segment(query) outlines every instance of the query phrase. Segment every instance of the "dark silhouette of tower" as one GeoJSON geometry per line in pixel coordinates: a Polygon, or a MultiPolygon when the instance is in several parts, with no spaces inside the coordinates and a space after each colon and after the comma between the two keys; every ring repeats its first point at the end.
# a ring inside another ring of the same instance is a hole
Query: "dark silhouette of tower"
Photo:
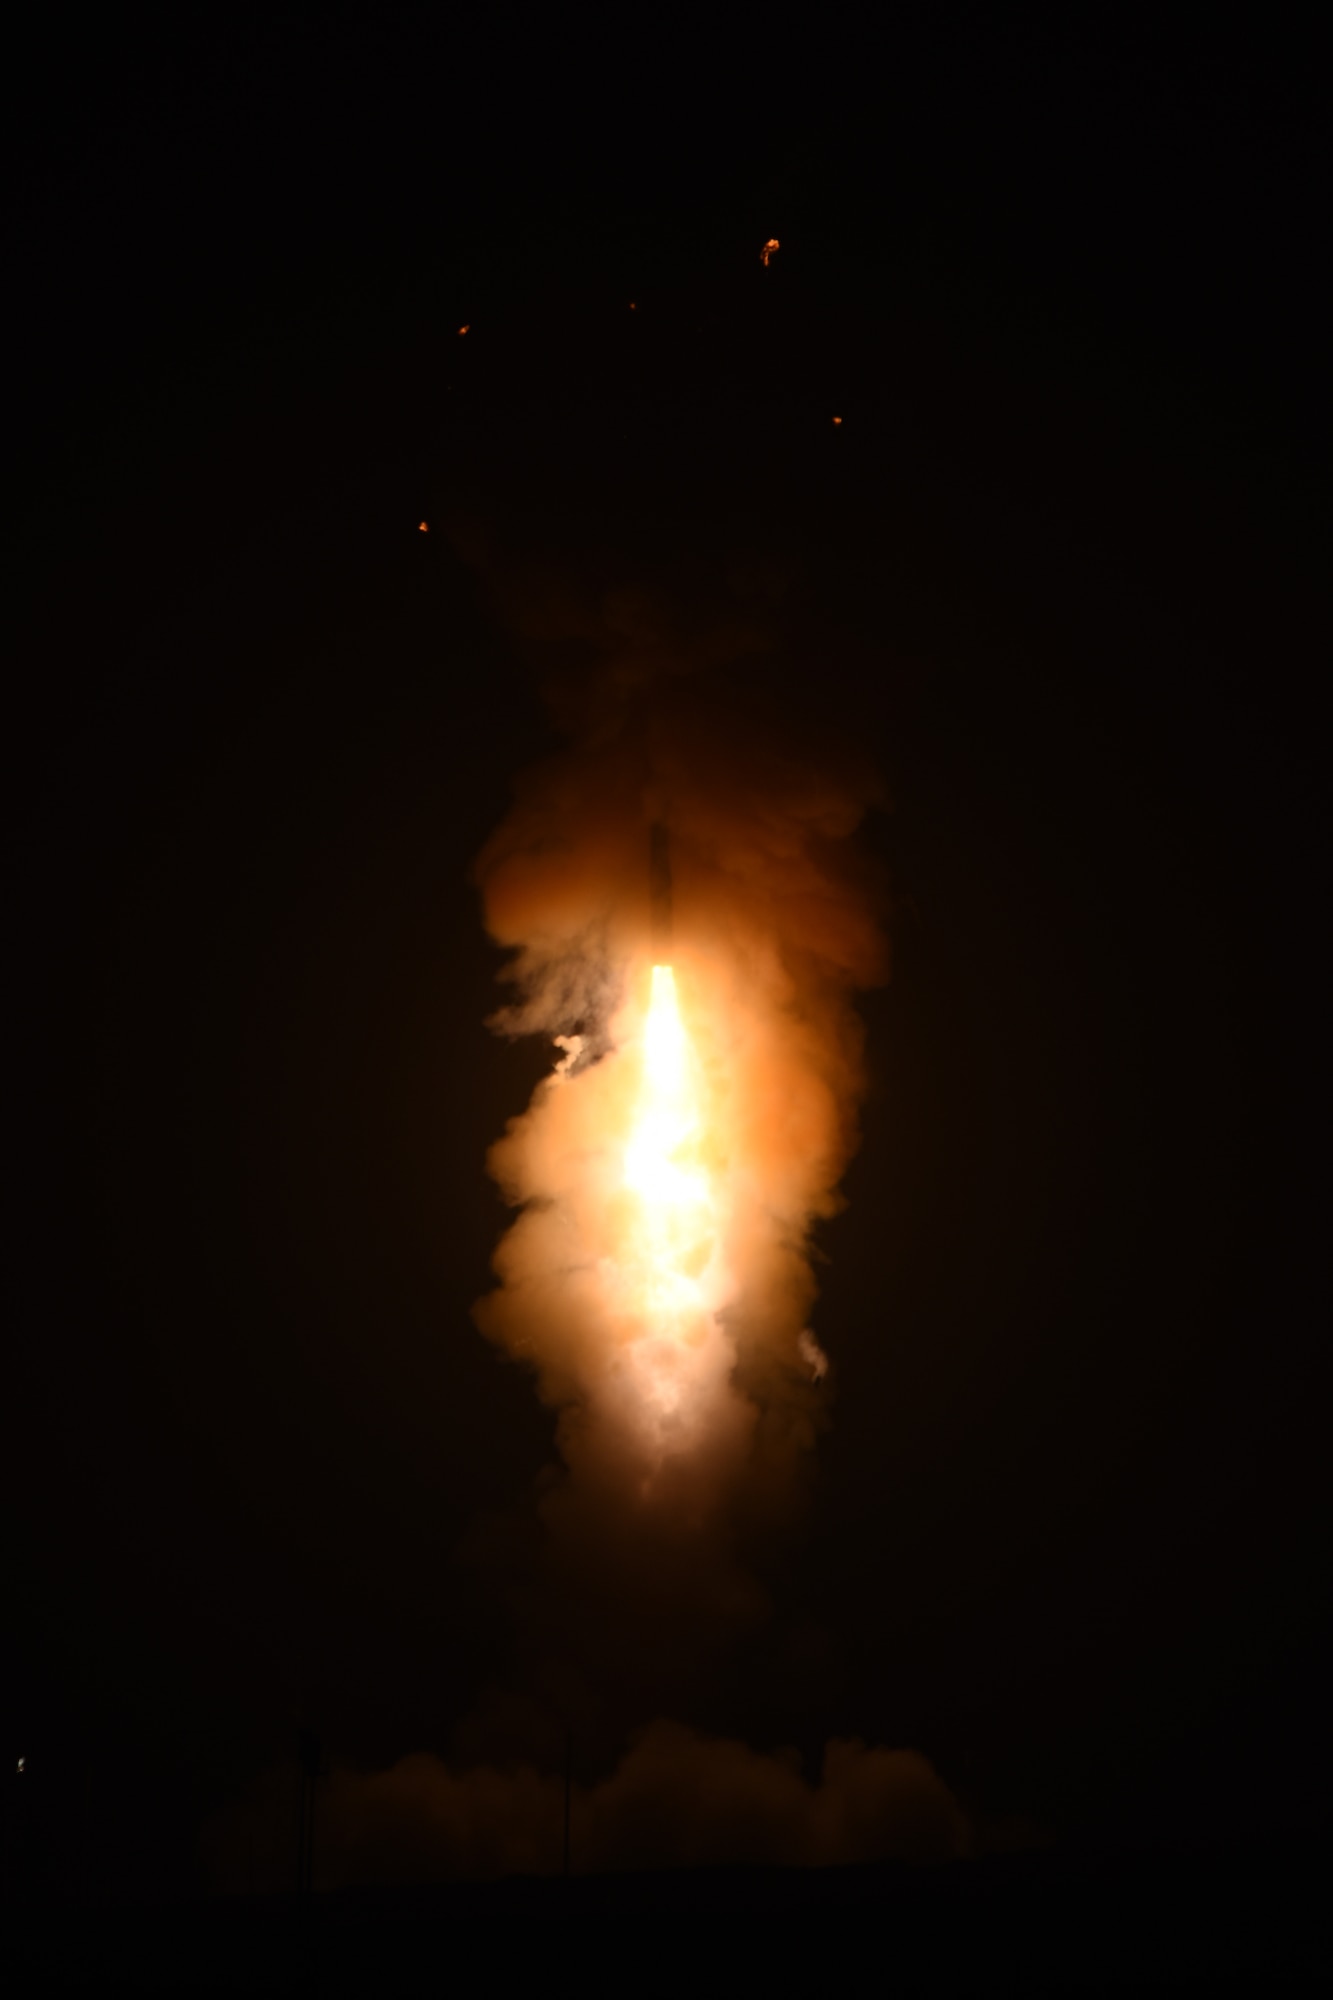
{"type": "Polygon", "coordinates": [[[311,1895],[315,1794],[315,1789],[320,1767],[320,1744],[315,1732],[304,1727],[299,1730],[298,1747],[298,1862],[297,1886],[298,1900],[305,1903],[311,1895]]]}
{"type": "Polygon", "coordinates": [[[661,822],[653,822],[650,828],[650,893],[653,960],[658,964],[670,964],[672,953],[672,880],[670,862],[668,829],[661,822]]]}

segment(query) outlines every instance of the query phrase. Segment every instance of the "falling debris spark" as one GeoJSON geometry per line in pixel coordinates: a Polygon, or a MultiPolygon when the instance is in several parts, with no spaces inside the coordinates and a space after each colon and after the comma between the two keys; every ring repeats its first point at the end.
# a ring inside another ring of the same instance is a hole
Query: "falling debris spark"
{"type": "Polygon", "coordinates": [[[780,247],[779,239],[770,238],[765,243],[760,253],[760,259],[766,268],[770,263],[771,257],[780,247]]]}
{"type": "Polygon", "coordinates": [[[833,426],[840,426],[843,420],[842,420],[841,416],[834,415],[832,419],[833,426]]]}
{"type": "Polygon", "coordinates": [[[458,332],[460,337],[467,334],[470,329],[470,322],[459,327],[458,332]]]}
{"type": "Polygon", "coordinates": [[[427,521],[423,519],[418,524],[418,531],[426,534],[429,530],[427,521]]]}

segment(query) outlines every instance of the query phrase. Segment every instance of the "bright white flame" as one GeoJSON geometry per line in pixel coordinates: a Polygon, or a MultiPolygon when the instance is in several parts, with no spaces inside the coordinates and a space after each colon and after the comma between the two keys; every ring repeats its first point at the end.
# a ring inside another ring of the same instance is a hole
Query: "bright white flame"
{"type": "Polygon", "coordinates": [[[631,1201],[617,1275],[634,1327],[624,1362],[639,1404],[660,1418],[684,1423],[701,1399],[729,1370],[733,1354],[715,1319],[730,1290],[720,1257],[724,1205],[711,1167],[706,1095],[701,1088],[697,1059],[680,1012],[673,967],[653,966],[650,999],[641,1039],[641,1074],[637,1101],[623,1156],[623,1185],[631,1201]]]}
{"type": "Polygon", "coordinates": [[[626,1185],[643,1198],[645,1228],[658,1262],[670,1263],[673,1244],[687,1213],[709,1200],[707,1176],[684,1165],[682,1157],[700,1127],[690,1074],[690,1051],[679,1012],[672,967],[658,965],[652,969],[652,995],[644,1035],[644,1080],[638,1117],[624,1156],[626,1185]]]}

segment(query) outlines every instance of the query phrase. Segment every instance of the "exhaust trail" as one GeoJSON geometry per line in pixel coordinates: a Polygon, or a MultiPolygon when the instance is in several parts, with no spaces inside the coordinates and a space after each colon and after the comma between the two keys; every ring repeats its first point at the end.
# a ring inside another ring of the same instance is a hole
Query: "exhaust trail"
{"type": "Polygon", "coordinates": [[[854,1147],[864,1069],[855,991],[888,977],[884,887],[857,838],[867,810],[883,800],[877,773],[818,716],[755,700],[753,677],[712,662],[708,671],[607,671],[584,688],[569,750],[518,779],[514,807],[476,863],[488,931],[513,953],[507,976],[518,997],[491,1022],[503,1034],[550,1034],[560,1059],[490,1153],[489,1168],[518,1214],[494,1255],[498,1286],[475,1310],[483,1331],[535,1369],[541,1394],[561,1411],[560,1445],[571,1472],[663,1506],[708,1512],[743,1473],[762,1414],[769,1462],[779,1432],[797,1453],[811,1442],[810,1400],[827,1363],[811,1332],[813,1230],[842,1205],[837,1183],[854,1147]]]}

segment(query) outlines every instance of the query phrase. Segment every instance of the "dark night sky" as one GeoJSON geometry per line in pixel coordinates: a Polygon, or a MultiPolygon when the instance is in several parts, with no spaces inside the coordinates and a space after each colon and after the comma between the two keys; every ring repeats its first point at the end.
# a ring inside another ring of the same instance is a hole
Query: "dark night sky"
{"type": "Polygon", "coordinates": [[[987,1814],[1027,1814],[1071,1840],[1314,1827],[1330,1778],[1319,1254],[1323,780],[1317,697],[1328,663],[1325,353],[1318,261],[1328,150],[1309,48],[1007,33],[966,18],[865,46],[646,55],[630,39],[514,51],[411,12],[377,28],[348,8],[336,20],[25,44],[6,258],[12,284],[8,928],[12,1171],[7,1449],[16,1679],[10,1745],[111,1802],[127,1872],[187,1870],[177,1832],[287,1747],[298,1709],[347,1757],[441,1750],[511,1643],[493,1594],[454,1554],[480,1518],[518,1503],[551,1453],[550,1418],[469,1321],[503,1217],[482,1157],[547,1060],[486,1036],[495,968],[466,869],[547,732],[531,671],[443,528],[457,519],[556,569],[707,592],[756,563],[792,577],[790,640],[769,692],[809,673],[886,770],[896,809],[875,828],[900,896],[893,984],[868,1002],[873,1086],[816,1317],[837,1385],[802,1531],[766,1561],[779,1619],[695,1720],[763,1744],[846,1733],[919,1748],[987,1814]]]}

